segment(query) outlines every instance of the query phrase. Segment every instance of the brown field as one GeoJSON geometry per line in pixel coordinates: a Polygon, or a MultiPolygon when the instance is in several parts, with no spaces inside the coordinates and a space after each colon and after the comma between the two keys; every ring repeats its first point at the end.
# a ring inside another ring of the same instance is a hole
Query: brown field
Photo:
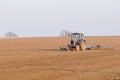
{"type": "Polygon", "coordinates": [[[1,39],[0,42],[0,80],[120,80],[120,36],[112,36],[104,37],[100,36],[102,37],[87,37],[87,44],[90,45],[94,45],[99,44],[104,45],[113,46],[116,48],[113,50],[88,50],[81,52],[72,51],[70,52],[64,51],[60,51],[59,48],[60,45],[64,45],[68,43],[69,43],[69,38],[61,37],[54,37],[28,38],[6,39],[1,39]]]}

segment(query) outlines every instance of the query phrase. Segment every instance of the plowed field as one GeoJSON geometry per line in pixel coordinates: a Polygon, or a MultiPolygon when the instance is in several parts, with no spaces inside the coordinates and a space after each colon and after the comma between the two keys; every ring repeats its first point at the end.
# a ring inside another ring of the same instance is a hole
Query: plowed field
{"type": "Polygon", "coordinates": [[[93,36],[95,37],[87,37],[87,45],[94,45],[98,44],[110,46],[114,46],[115,50],[89,50],[77,52],[78,51],[69,51],[71,52],[64,51],[60,51],[59,48],[60,45],[65,45],[69,43],[69,38],[63,37],[46,37],[26,38],[6,39],[1,39],[0,42],[0,80],[120,80],[120,36],[110,36],[100,37],[93,36]]]}

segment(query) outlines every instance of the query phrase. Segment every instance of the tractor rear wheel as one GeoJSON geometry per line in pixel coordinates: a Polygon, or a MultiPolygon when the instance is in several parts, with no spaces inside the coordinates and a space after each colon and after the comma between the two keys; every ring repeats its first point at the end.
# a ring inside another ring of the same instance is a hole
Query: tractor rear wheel
{"type": "Polygon", "coordinates": [[[80,49],[79,45],[76,45],[75,49],[76,47],[76,51],[80,51],[80,49]]]}

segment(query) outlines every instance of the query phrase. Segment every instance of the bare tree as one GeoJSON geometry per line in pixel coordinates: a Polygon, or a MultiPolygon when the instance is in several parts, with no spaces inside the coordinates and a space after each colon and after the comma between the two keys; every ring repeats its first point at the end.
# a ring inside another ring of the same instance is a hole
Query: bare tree
{"type": "Polygon", "coordinates": [[[4,35],[9,38],[14,38],[19,36],[15,33],[13,32],[12,32],[8,32],[4,35]]]}
{"type": "Polygon", "coordinates": [[[72,32],[68,32],[68,37],[71,37],[72,32]]]}
{"type": "Polygon", "coordinates": [[[60,32],[60,36],[65,36],[70,37],[71,36],[71,32],[67,31],[68,30],[64,30],[60,32]]]}

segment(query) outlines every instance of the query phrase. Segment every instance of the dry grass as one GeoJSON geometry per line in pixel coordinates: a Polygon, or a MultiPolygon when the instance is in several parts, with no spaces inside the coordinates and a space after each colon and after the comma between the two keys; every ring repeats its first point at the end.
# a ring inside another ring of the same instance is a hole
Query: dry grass
{"type": "Polygon", "coordinates": [[[115,50],[93,50],[81,52],[71,51],[72,52],[61,51],[58,49],[60,45],[63,45],[69,43],[69,38],[61,37],[63,38],[58,37],[44,38],[31,38],[5,39],[1,39],[0,42],[0,80],[120,80],[120,54],[120,36],[112,36],[110,37],[87,37],[87,44],[91,45],[95,45],[97,44],[114,46],[115,48],[115,50]]]}

